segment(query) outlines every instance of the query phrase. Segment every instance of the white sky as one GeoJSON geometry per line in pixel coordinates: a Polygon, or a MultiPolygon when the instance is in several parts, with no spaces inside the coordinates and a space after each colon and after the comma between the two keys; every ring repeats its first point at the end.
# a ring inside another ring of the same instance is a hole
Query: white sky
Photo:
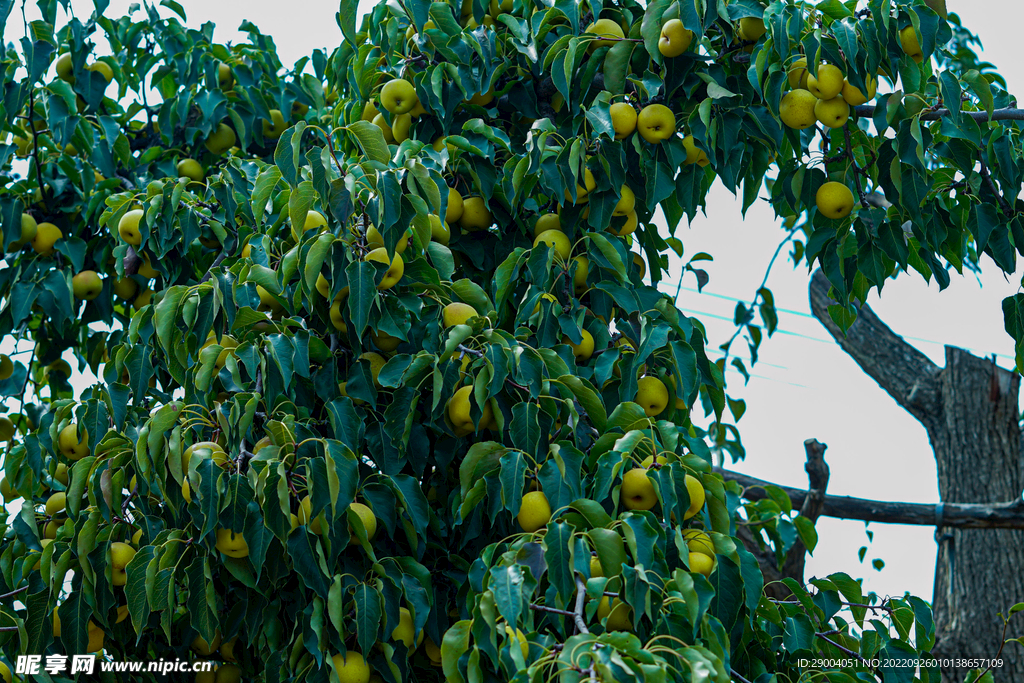
{"type": "MultiPolygon", "coordinates": [[[[835,345],[823,327],[810,315],[807,293],[808,274],[780,256],[767,283],[781,311],[778,334],[764,342],[749,385],[743,388],[741,375],[730,373],[731,393],[747,401],[747,413],[739,424],[749,458],[734,469],[782,484],[805,487],[803,440],[815,437],[829,446],[825,457],[831,468],[830,494],[927,503],[938,502],[935,466],[924,428],[900,408],[835,345]]],[[[983,356],[999,353],[1002,367],[1012,367],[1013,344],[1002,328],[1001,299],[1017,291],[1022,271],[1006,281],[986,256],[983,278],[953,276],[951,286],[940,294],[936,286],[927,287],[915,272],[886,285],[884,297],[869,302],[883,320],[941,366],[944,343],[960,346],[983,356]]],[[[711,336],[710,352],[732,334],[733,297],[749,302],[783,233],[766,203],[756,203],[742,220],[739,201],[717,184],[710,195],[707,215],[678,230],[688,257],[701,250],[715,255],[715,262],[703,265],[712,278],[703,295],[696,294],[694,278],[686,279],[678,304],[686,312],[701,317],[711,336]]],[[[865,581],[865,589],[901,596],[905,590],[931,600],[935,552],[932,528],[872,524],[874,537],[863,565],[858,564],[857,549],[868,543],[864,523],[823,518],[818,523],[819,547],[808,563],[807,578],[842,570],[865,581]],[[869,566],[874,557],[887,563],[880,573],[869,566]]],[[[278,2],[180,0],[193,28],[208,20],[217,23],[217,41],[242,40],[236,29],[245,18],[272,35],[286,66],[318,47],[330,49],[342,39],[334,17],[337,5],[321,0],[278,2]]],[[[1024,92],[1024,70],[1012,48],[1019,43],[1019,22],[1005,20],[1020,13],[1017,0],[992,0],[971,3],[951,0],[950,6],[984,42],[986,59],[1002,69],[1012,92],[1024,92]]],[[[4,35],[7,42],[22,34],[16,10],[4,35]]],[[[130,5],[126,0],[112,0],[107,16],[119,16],[130,5]]],[[[88,16],[93,3],[72,0],[77,15],[88,16]]],[[[732,350],[742,356],[746,345],[738,339],[732,350]]],[[[360,9],[365,12],[373,3],[361,0],[360,9]]],[[[678,280],[678,261],[671,288],[678,280]]]]}

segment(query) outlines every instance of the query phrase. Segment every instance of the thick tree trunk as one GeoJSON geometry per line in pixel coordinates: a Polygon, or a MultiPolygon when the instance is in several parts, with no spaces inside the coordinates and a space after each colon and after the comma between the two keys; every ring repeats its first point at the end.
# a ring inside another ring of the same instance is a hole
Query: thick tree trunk
{"type": "MultiPolygon", "coordinates": [[[[829,282],[819,270],[813,275],[810,291],[812,311],[844,349],[881,387],[925,426],[936,458],[940,501],[954,503],[996,503],[1018,500],[1024,487],[1024,453],[1018,418],[1019,376],[958,348],[946,347],[946,366],[940,368],[894,333],[865,305],[860,309],[858,319],[845,336],[827,314],[829,282]]],[[[935,656],[948,658],[995,657],[1002,643],[1002,622],[997,614],[1024,600],[1024,531],[1008,529],[954,529],[937,528],[939,544],[933,599],[936,633],[935,656]]],[[[1024,681],[1024,649],[1008,646],[1002,652],[1003,666],[992,671],[997,682],[1024,681]]],[[[953,667],[943,669],[943,680],[960,683],[969,670],[953,667]]]]}

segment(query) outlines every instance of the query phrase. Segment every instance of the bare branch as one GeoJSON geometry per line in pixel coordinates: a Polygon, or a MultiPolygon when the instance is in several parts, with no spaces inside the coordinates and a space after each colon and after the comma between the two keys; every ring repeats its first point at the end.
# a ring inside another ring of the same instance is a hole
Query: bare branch
{"type": "MultiPolygon", "coordinates": [[[[994,111],[991,120],[986,112],[962,111],[961,114],[982,123],[990,121],[1024,120],[1024,109],[1005,108],[994,111]]],[[[951,115],[950,109],[943,108],[921,114],[920,119],[924,121],[933,121],[942,119],[951,115]]],[[[861,105],[854,108],[858,116],[865,117],[873,117],[876,110],[876,105],[861,105]]]]}
{"type": "MultiPolygon", "coordinates": [[[[885,523],[935,526],[937,505],[901,502],[888,502],[842,496],[827,495],[823,500],[820,516],[885,523]]],[[[965,528],[995,528],[1024,529],[1024,499],[1009,502],[989,504],[944,503],[942,514],[942,527],[965,528]]],[[[767,498],[765,487],[779,485],[715,466],[715,471],[730,481],[735,481],[745,488],[744,498],[755,501],[767,498]]],[[[786,486],[779,486],[790,498],[795,508],[801,508],[808,495],[808,491],[786,486]]]]}

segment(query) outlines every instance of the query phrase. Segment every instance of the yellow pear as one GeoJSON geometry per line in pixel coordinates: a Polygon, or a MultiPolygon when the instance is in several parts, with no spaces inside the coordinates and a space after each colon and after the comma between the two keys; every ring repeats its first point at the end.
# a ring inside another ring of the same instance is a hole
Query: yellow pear
{"type": "Polygon", "coordinates": [[[866,95],[858,88],[845,81],[841,95],[844,100],[851,106],[858,106],[864,104],[875,97],[877,90],[878,79],[874,76],[869,76],[866,80],[866,84],[868,91],[866,95]]]}
{"type": "Polygon", "coordinates": [[[638,116],[637,127],[642,138],[649,143],[658,144],[674,135],[676,131],[676,122],[674,112],[663,104],[652,104],[643,108],[638,116]]]}
{"type": "Polygon", "coordinates": [[[694,476],[687,474],[685,476],[684,483],[690,498],[690,504],[686,512],[683,516],[685,520],[689,519],[696,515],[703,508],[706,498],[706,493],[700,481],[694,476]]]}
{"type": "Polygon", "coordinates": [[[637,381],[637,391],[635,402],[642,406],[647,417],[654,417],[664,411],[668,404],[669,395],[667,387],[659,378],[652,376],[644,376],[637,381]]]}
{"type": "Polygon", "coordinates": [[[610,106],[610,113],[613,127],[615,134],[615,139],[621,140],[626,138],[636,130],[638,117],[636,110],[632,105],[626,102],[616,102],[610,106]]]}
{"type": "Polygon", "coordinates": [[[322,511],[316,518],[312,518],[312,505],[310,496],[307,495],[300,501],[297,514],[297,521],[299,525],[304,525],[308,526],[310,532],[318,535],[322,535],[328,532],[325,515],[322,511]]]}
{"type": "Polygon", "coordinates": [[[590,332],[582,329],[581,334],[582,338],[580,343],[576,344],[569,340],[567,336],[563,338],[563,342],[570,346],[577,361],[581,361],[585,362],[590,359],[593,354],[595,346],[595,342],[593,337],[590,332]]]}
{"type": "Polygon", "coordinates": [[[439,216],[432,214],[429,217],[431,229],[431,240],[443,245],[448,245],[451,237],[450,227],[447,221],[442,221],[439,216]]]}
{"type": "Polygon", "coordinates": [[[237,144],[237,137],[233,129],[226,123],[221,122],[211,135],[205,140],[205,148],[215,155],[220,156],[229,150],[237,144]]]}
{"type": "Polygon", "coordinates": [[[620,492],[620,500],[626,509],[637,510],[650,510],[657,502],[657,495],[653,483],[647,475],[647,469],[634,467],[624,474],[620,492]]]}
{"type": "Polygon", "coordinates": [[[705,151],[697,147],[694,139],[692,135],[687,135],[683,140],[683,146],[687,153],[686,158],[683,163],[687,165],[697,164],[703,167],[708,165],[710,161],[705,151]]]}
{"type": "Polygon", "coordinates": [[[193,159],[187,158],[179,161],[177,165],[177,172],[179,177],[186,177],[193,181],[198,182],[202,181],[205,177],[203,169],[200,163],[193,159]]]}
{"type": "Polygon", "coordinates": [[[625,37],[621,25],[610,19],[598,19],[586,28],[585,33],[598,35],[610,38],[609,40],[595,40],[590,43],[592,49],[597,47],[614,45],[617,41],[625,37]]]}
{"type": "Polygon", "coordinates": [[[523,496],[517,520],[521,528],[528,533],[532,533],[546,526],[550,520],[552,511],[546,495],[540,491],[530,491],[523,496]]]}
{"type": "MultiPolygon", "coordinates": [[[[367,228],[366,235],[367,243],[373,248],[385,247],[383,236],[375,226],[371,225],[367,228]]],[[[412,233],[410,228],[398,242],[395,247],[395,252],[402,255],[411,243],[412,233]]]]}
{"type": "Polygon", "coordinates": [[[840,128],[845,125],[849,119],[850,113],[850,106],[842,96],[838,96],[828,100],[820,99],[815,103],[814,110],[815,115],[819,122],[829,128],[840,128]]]}
{"type": "Polygon", "coordinates": [[[378,389],[382,386],[378,379],[380,371],[387,362],[383,356],[373,352],[366,352],[359,356],[360,359],[365,360],[369,363],[372,380],[374,384],[378,389]]]}
{"type": "Polygon", "coordinates": [[[714,543],[708,534],[696,529],[687,529],[682,532],[683,537],[687,544],[689,550],[693,552],[699,552],[712,557],[715,555],[714,543]]]}
{"type": "Polygon", "coordinates": [[[77,423],[70,423],[61,430],[58,436],[58,447],[62,454],[70,460],[76,461],[90,454],[88,442],[88,434],[84,427],[81,430],[81,437],[79,437],[79,429],[77,423]]]}
{"type": "Polygon", "coordinates": [[[744,41],[758,41],[766,32],[766,27],[762,18],[758,17],[744,17],[739,20],[737,30],[737,34],[740,39],[744,41]]]}
{"type": "Polygon", "coordinates": [[[921,64],[924,60],[924,57],[917,31],[912,25],[900,30],[899,35],[901,46],[904,52],[916,62],[921,64]]]}
{"type": "Polygon", "coordinates": [[[816,204],[819,212],[829,218],[838,220],[847,217],[853,209],[855,201],[852,191],[845,184],[834,181],[824,183],[816,192],[816,204]]]}
{"type": "Polygon", "coordinates": [[[631,615],[631,608],[625,603],[618,598],[611,599],[607,596],[603,596],[598,606],[597,615],[599,619],[604,619],[607,630],[612,631],[632,631],[633,625],[631,615]]]}
{"type": "Polygon", "coordinates": [[[380,102],[387,111],[393,115],[400,115],[410,113],[419,101],[415,88],[410,82],[402,79],[394,79],[385,84],[380,93],[380,102]]]}
{"type": "Polygon", "coordinates": [[[571,249],[571,244],[568,237],[562,231],[552,229],[539,234],[535,239],[533,245],[536,249],[542,243],[547,245],[553,249],[562,260],[568,259],[571,249]]]}
{"type": "Polygon", "coordinates": [[[469,232],[488,229],[493,223],[493,216],[487,208],[482,197],[477,196],[465,197],[463,203],[463,212],[459,220],[460,228],[469,232]]]}
{"type": "Polygon", "coordinates": [[[216,549],[229,557],[236,558],[243,558],[248,556],[249,552],[246,540],[242,534],[236,534],[233,530],[227,529],[218,529],[216,532],[216,549]]]}
{"type": "Polygon", "coordinates": [[[278,109],[271,109],[269,112],[271,116],[271,120],[261,119],[262,131],[264,138],[272,140],[278,139],[288,127],[282,112],[278,109]]]}
{"type": "MultiPolygon", "coordinates": [[[[477,427],[472,421],[470,399],[473,390],[472,386],[466,385],[456,391],[447,404],[447,412],[456,436],[464,437],[476,431],[477,427]]],[[[493,413],[489,401],[482,408],[482,414],[478,426],[480,430],[488,427],[493,419],[493,413]]]]}
{"type": "Polygon", "coordinates": [[[35,236],[31,241],[32,249],[38,254],[42,256],[51,256],[54,252],[54,246],[58,240],[64,236],[62,232],[54,223],[45,222],[37,224],[37,231],[35,236]]]}
{"type": "Polygon", "coordinates": [[[670,58],[680,56],[688,50],[694,37],[694,33],[686,28],[679,19],[675,18],[669,20],[662,26],[658,44],[659,52],[664,56],[670,58]]]}
{"type": "Polygon", "coordinates": [[[7,249],[8,252],[14,252],[19,250],[34,240],[38,230],[38,224],[31,214],[21,213],[20,234],[18,239],[10,244],[7,249]]]}
{"type": "Polygon", "coordinates": [[[395,286],[401,279],[404,274],[404,262],[401,255],[396,253],[393,258],[389,258],[385,248],[381,247],[371,251],[366,255],[365,260],[382,263],[388,265],[388,269],[380,282],[376,287],[379,290],[386,290],[395,286]]]}
{"type": "Polygon", "coordinates": [[[808,128],[814,125],[816,121],[815,110],[817,99],[809,90],[796,89],[788,92],[782,97],[779,110],[782,122],[790,128],[801,130],[808,128]]]}
{"type": "Polygon", "coordinates": [[[111,569],[111,581],[114,586],[124,586],[127,582],[127,575],[126,566],[134,557],[137,551],[132,546],[126,543],[118,542],[110,544],[109,557],[111,569]]]}
{"type": "Polygon", "coordinates": [[[370,679],[370,669],[363,656],[355,651],[349,650],[344,656],[337,654],[332,657],[332,662],[339,681],[342,683],[369,683],[370,679]]]}
{"type": "Polygon", "coordinates": [[[88,301],[96,299],[102,291],[103,283],[101,279],[96,271],[90,270],[85,270],[72,277],[72,287],[74,298],[88,301]]]}
{"type": "Polygon", "coordinates": [[[809,73],[807,80],[807,90],[811,92],[818,99],[829,100],[839,95],[843,88],[844,78],[842,72],[837,66],[829,64],[823,64],[818,67],[816,76],[809,73]]]}
{"type": "Polygon", "coordinates": [[[714,557],[701,552],[689,551],[689,559],[690,571],[702,574],[709,577],[714,569],[715,561],[714,557]]]}
{"type": "Polygon", "coordinates": [[[372,540],[375,535],[377,527],[377,519],[371,509],[367,505],[356,502],[350,504],[350,509],[356,513],[362,523],[367,535],[368,540],[372,540]]]}
{"type": "Polygon", "coordinates": [[[624,184],[620,188],[620,197],[613,210],[613,216],[625,216],[634,210],[635,204],[635,194],[628,185],[624,184]]]}
{"type": "Polygon", "coordinates": [[[460,220],[464,211],[464,202],[462,196],[453,188],[448,188],[448,199],[445,220],[449,223],[454,223],[460,220]]]}
{"type": "Polygon", "coordinates": [[[442,312],[443,327],[447,328],[466,323],[471,318],[479,315],[475,308],[466,303],[458,302],[454,302],[445,306],[442,312]]]}
{"type": "Polygon", "coordinates": [[[134,209],[125,213],[118,222],[118,232],[122,240],[131,245],[136,246],[140,245],[142,240],[141,233],[139,229],[139,225],[144,215],[143,209],[134,209]]]}

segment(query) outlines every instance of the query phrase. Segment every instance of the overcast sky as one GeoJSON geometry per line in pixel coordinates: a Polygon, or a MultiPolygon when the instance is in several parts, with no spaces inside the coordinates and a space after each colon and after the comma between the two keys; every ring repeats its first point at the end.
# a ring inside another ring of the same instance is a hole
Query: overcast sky
{"type": "MultiPolygon", "coordinates": [[[[938,502],[935,464],[923,427],[899,407],[840,350],[809,312],[806,268],[797,268],[780,256],[768,282],[780,311],[779,332],[762,345],[760,359],[746,388],[738,374],[730,373],[730,393],[747,401],[747,413],[739,424],[749,458],[734,469],[783,484],[805,487],[803,440],[815,437],[829,446],[825,457],[831,468],[830,494],[927,503],[938,502]]],[[[985,357],[997,353],[1002,367],[1012,367],[1013,343],[1003,330],[1000,300],[1018,290],[1021,272],[1008,280],[999,275],[993,263],[985,256],[986,274],[980,279],[952,274],[952,285],[942,294],[914,273],[886,285],[883,299],[869,302],[884,321],[939,365],[944,364],[943,343],[963,347],[985,357]]],[[[706,265],[712,281],[699,296],[693,276],[684,281],[678,304],[682,310],[701,319],[709,330],[712,352],[733,333],[731,321],[736,299],[750,300],[783,233],[767,203],[759,202],[741,219],[739,201],[717,184],[710,197],[707,214],[678,230],[688,257],[701,250],[715,255],[715,262],[706,265]]],[[[931,600],[935,552],[932,527],[870,525],[875,537],[863,565],[858,563],[857,550],[868,542],[864,523],[819,519],[819,545],[808,565],[808,577],[842,571],[866,579],[866,588],[882,594],[902,595],[905,590],[931,600]],[[869,566],[873,558],[881,558],[886,564],[880,573],[869,566]]],[[[273,36],[285,65],[319,47],[331,50],[342,39],[334,18],[335,4],[321,0],[277,2],[180,0],[193,27],[210,20],[217,24],[217,41],[242,41],[236,29],[245,18],[273,36]]],[[[1019,45],[1019,23],[1006,19],[1020,13],[1018,0],[988,0],[970,3],[950,0],[950,7],[983,40],[986,58],[1002,70],[1012,92],[1023,92],[1022,67],[1010,46],[1019,45]]],[[[9,41],[22,33],[16,10],[4,36],[9,41]]],[[[112,0],[107,16],[119,16],[130,4],[125,0],[112,0]]],[[[93,3],[74,0],[72,4],[79,16],[88,16],[93,3]]],[[[673,291],[678,280],[678,263],[666,289],[673,291]]],[[[733,350],[742,356],[746,345],[739,339],[733,350]]],[[[364,12],[372,4],[363,0],[359,6],[364,12]]]]}

